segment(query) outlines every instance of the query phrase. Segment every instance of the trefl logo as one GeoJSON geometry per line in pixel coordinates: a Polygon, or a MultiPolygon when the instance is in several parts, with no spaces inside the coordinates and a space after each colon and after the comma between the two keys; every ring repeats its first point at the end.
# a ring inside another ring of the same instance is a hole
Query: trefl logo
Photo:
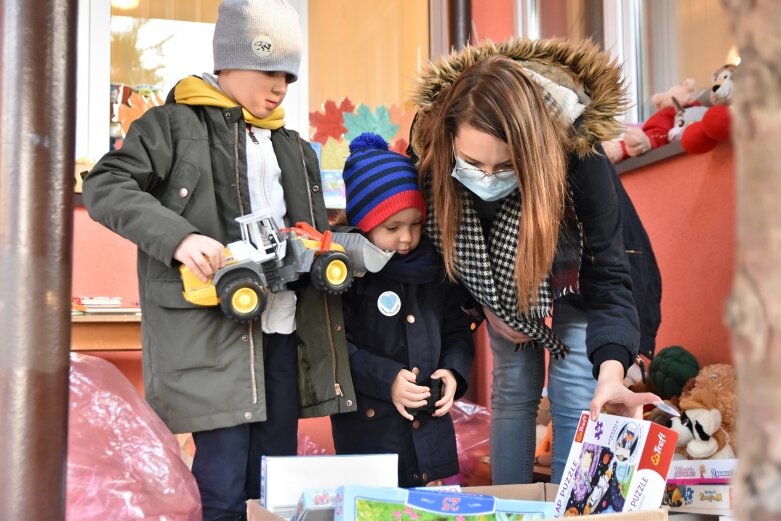
{"type": "Polygon", "coordinates": [[[657,441],[653,449],[653,453],[650,459],[652,463],[656,466],[658,465],[661,459],[663,448],[667,440],[665,434],[659,431],[657,441]]]}

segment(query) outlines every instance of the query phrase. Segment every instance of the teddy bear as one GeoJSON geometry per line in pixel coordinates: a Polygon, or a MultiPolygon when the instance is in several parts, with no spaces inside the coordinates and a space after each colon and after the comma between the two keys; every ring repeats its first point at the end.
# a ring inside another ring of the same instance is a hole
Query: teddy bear
{"type": "Polygon", "coordinates": [[[679,404],[681,416],[671,418],[671,428],[679,434],[677,445],[678,453],[676,457],[690,459],[722,459],[735,457],[736,425],[736,385],[733,367],[727,364],[712,364],[703,367],[697,375],[687,382],[680,397],[679,404]]]}
{"type": "Polygon", "coordinates": [[[708,152],[714,148],[718,142],[729,140],[731,131],[731,115],[729,107],[732,101],[733,87],[733,76],[737,67],[731,64],[727,64],[717,69],[713,74],[713,81],[710,96],[711,107],[705,113],[700,122],[693,123],[686,128],[681,137],[681,146],[687,153],[698,154],[708,152]]]}
{"type": "Polygon", "coordinates": [[[675,106],[674,98],[682,108],[698,105],[700,94],[697,89],[695,79],[687,78],[682,83],[670,87],[667,91],[654,94],[651,99],[656,112],[643,123],[642,127],[628,127],[621,139],[603,142],[603,148],[606,155],[613,163],[617,163],[629,157],[636,157],[669,142],[668,132],[674,127],[675,117],[678,111],[675,106]]]}

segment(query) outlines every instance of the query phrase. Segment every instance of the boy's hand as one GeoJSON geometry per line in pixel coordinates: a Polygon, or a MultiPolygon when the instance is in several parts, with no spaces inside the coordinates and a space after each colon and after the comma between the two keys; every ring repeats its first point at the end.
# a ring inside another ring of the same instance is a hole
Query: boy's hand
{"type": "Polygon", "coordinates": [[[454,398],[457,388],[457,382],[452,372],[447,369],[439,369],[430,376],[435,379],[442,379],[443,384],[442,393],[442,398],[434,404],[437,408],[432,415],[435,417],[442,416],[448,413],[454,402],[454,398]]]}
{"type": "Polygon", "coordinates": [[[405,410],[405,407],[416,408],[426,406],[426,400],[430,395],[430,389],[426,386],[420,386],[415,384],[418,371],[415,367],[412,371],[402,369],[397,375],[392,385],[391,392],[392,401],[398,412],[405,418],[411,421],[415,418],[405,410]]]}
{"type": "Polygon", "coordinates": [[[183,239],[175,251],[173,257],[184,265],[194,273],[202,282],[206,282],[217,270],[224,266],[225,262],[224,246],[218,241],[206,236],[198,234],[190,234],[183,239]]]}

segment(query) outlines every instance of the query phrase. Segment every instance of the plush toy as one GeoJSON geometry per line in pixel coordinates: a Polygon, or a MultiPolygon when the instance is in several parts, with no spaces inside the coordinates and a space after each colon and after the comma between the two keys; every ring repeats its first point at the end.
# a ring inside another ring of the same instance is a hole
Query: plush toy
{"type": "Polygon", "coordinates": [[[713,83],[710,95],[711,106],[703,116],[699,123],[693,123],[686,128],[681,139],[681,145],[685,151],[694,154],[704,153],[713,149],[718,142],[729,140],[731,130],[731,116],[729,107],[731,103],[733,90],[733,75],[736,69],[736,65],[726,64],[713,73],[713,83]]]}
{"type": "Polygon", "coordinates": [[[668,131],[668,138],[669,142],[681,140],[684,130],[691,124],[695,122],[700,121],[708,110],[708,108],[700,105],[695,105],[687,107],[683,107],[674,97],[673,100],[676,110],[673,127],[668,131]]]}
{"type": "Polygon", "coordinates": [[[679,405],[681,412],[681,418],[673,417],[670,426],[680,434],[677,445],[680,456],[690,459],[714,459],[735,458],[736,394],[734,370],[729,364],[712,364],[702,368],[696,377],[689,382],[680,398],[679,405]]]}
{"type": "Polygon", "coordinates": [[[537,445],[535,451],[535,463],[545,466],[551,466],[552,460],[553,430],[551,421],[545,426],[537,425],[537,445]],[[545,430],[543,431],[539,430],[541,426],[545,430]]]}
{"type": "Polygon", "coordinates": [[[536,419],[536,439],[535,462],[544,466],[550,466],[552,461],[552,444],[553,434],[549,400],[546,395],[541,400],[536,419]]]}
{"type": "Polygon", "coordinates": [[[652,96],[651,101],[656,111],[641,127],[628,127],[622,139],[603,142],[603,147],[607,156],[613,163],[617,163],[629,157],[636,157],[669,142],[668,133],[673,128],[677,111],[673,99],[677,100],[681,107],[689,107],[698,104],[697,98],[699,94],[696,88],[696,83],[694,79],[689,78],[665,91],[652,96]]]}
{"type": "Polygon", "coordinates": [[[689,380],[697,375],[700,370],[697,360],[691,353],[681,346],[668,346],[657,353],[649,367],[649,379],[652,390],[665,400],[681,396],[684,386],[689,380]]]}

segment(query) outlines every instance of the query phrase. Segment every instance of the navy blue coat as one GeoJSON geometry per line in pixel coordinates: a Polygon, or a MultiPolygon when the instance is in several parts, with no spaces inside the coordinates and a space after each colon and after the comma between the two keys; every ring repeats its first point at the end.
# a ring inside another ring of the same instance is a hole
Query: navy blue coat
{"type": "MultiPolygon", "coordinates": [[[[604,155],[600,145],[597,153],[582,159],[571,157],[570,181],[574,189],[576,210],[583,223],[585,248],[580,274],[582,295],[575,294],[565,297],[570,304],[579,306],[589,312],[589,336],[598,336],[598,331],[616,330],[623,336],[635,338],[633,347],[639,345],[639,353],[653,359],[656,335],[661,319],[661,276],[649,238],[632,203],[611,163],[604,155]],[[583,284],[583,281],[622,280],[622,285],[583,284]],[[628,274],[621,268],[621,279],[606,272],[622,264],[628,267],[628,274]],[[602,302],[599,307],[585,306],[583,296],[591,297],[591,302],[602,302]],[[594,249],[601,251],[595,260],[590,255],[594,249]],[[620,227],[620,232],[615,232],[615,227],[620,227]],[[625,290],[631,287],[631,293],[625,290]]],[[[595,365],[607,358],[622,359],[625,365],[632,362],[638,351],[633,349],[618,357],[620,351],[613,351],[612,356],[602,352],[595,365]]],[[[602,345],[589,345],[590,357],[602,345]]]]}
{"type": "Polygon", "coordinates": [[[394,453],[399,454],[399,486],[417,486],[458,473],[459,469],[454,428],[450,414],[438,418],[420,412],[412,423],[400,415],[391,401],[391,386],[400,370],[417,367],[420,371],[418,382],[426,386],[430,374],[439,368],[451,369],[458,382],[456,399],[465,393],[474,353],[470,319],[461,308],[469,296],[460,285],[443,282],[441,263],[428,240],[423,238],[419,247],[407,257],[396,255],[380,273],[369,274],[355,281],[343,300],[343,305],[351,371],[356,391],[357,412],[331,416],[335,449],[338,454],[394,453]],[[385,292],[393,292],[398,298],[385,292]]]}

